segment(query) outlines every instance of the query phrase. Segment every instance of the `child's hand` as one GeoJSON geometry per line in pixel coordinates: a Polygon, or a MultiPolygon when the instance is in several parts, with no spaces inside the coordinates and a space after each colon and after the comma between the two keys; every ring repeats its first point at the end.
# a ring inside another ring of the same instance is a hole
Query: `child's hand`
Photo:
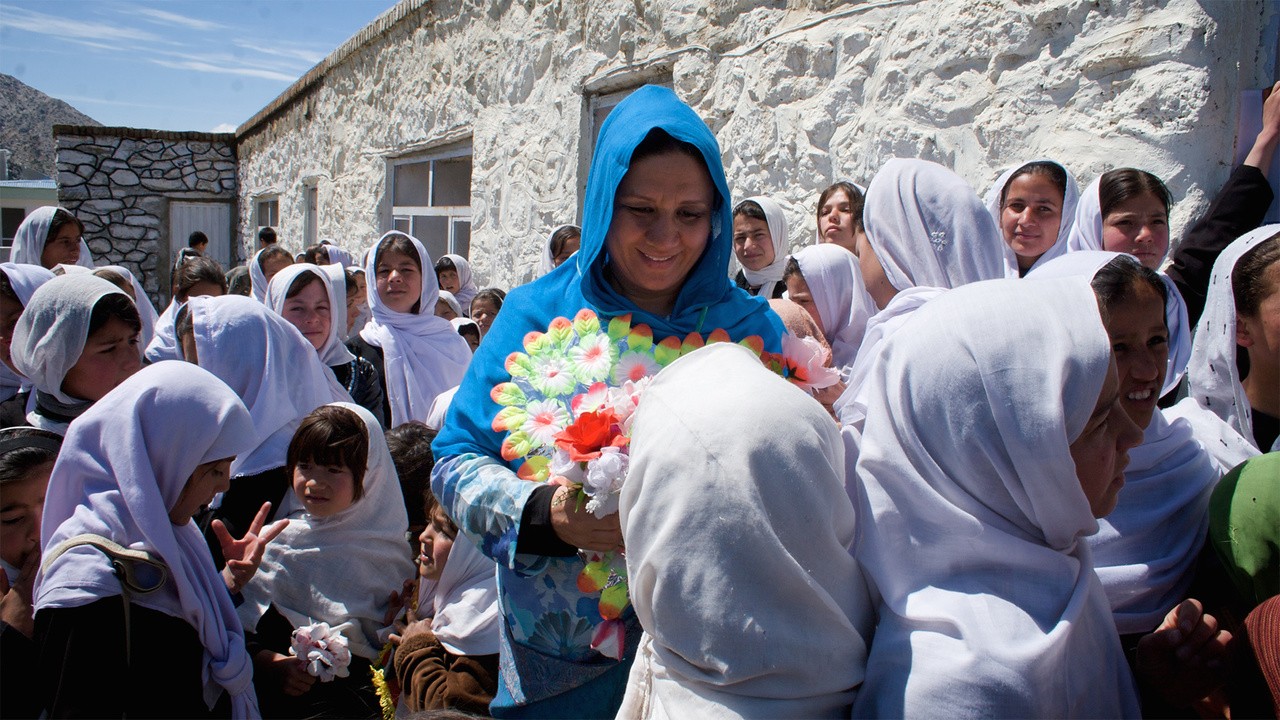
{"type": "Polygon", "coordinates": [[[1216,619],[1203,611],[1201,602],[1189,598],[1169,612],[1160,626],[1140,640],[1137,649],[1137,669],[1140,679],[1172,704],[1188,704],[1207,696],[1224,683],[1227,675],[1226,665],[1228,646],[1232,638],[1230,633],[1219,629],[1216,619]]]}
{"type": "Polygon", "coordinates": [[[34,634],[33,608],[32,601],[34,580],[38,571],[41,557],[40,547],[34,547],[24,556],[15,585],[10,587],[7,576],[4,572],[0,572],[0,620],[16,629],[28,638],[33,638],[34,634]]]}
{"type": "Polygon", "coordinates": [[[232,594],[240,592],[258,570],[267,544],[282,532],[290,522],[286,519],[278,521],[263,531],[263,526],[272,504],[268,502],[259,510],[245,535],[238,540],[233,539],[221,520],[213,520],[212,528],[219,541],[226,563],[222,572],[223,578],[232,594]]]}
{"type": "Polygon", "coordinates": [[[415,620],[408,623],[399,634],[392,634],[389,639],[394,646],[398,646],[405,640],[412,637],[420,635],[431,635],[433,632],[431,628],[432,618],[424,618],[420,620],[415,620]]]}
{"type": "Polygon", "coordinates": [[[304,662],[298,658],[264,650],[258,654],[256,668],[266,676],[273,677],[278,681],[285,694],[294,697],[301,696],[310,690],[318,679],[307,672],[304,662]]]}
{"type": "Polygon", "coordinates": [[[392,591],[389,596],[387,610],[384,614],[383,626],[395,626],[398,622],[400,612],[408,605],[417,584],[416,578],[403,581],[400,592],[392,591]]]}

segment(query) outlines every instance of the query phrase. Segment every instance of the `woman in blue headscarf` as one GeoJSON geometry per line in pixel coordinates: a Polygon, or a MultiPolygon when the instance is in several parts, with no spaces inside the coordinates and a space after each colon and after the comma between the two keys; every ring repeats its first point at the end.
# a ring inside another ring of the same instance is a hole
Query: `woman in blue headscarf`
{"type": "Polygon", "coordinates": [[[471,364],[433,449],[437,460],[432,480],[433,491],[462,531],[497,563],[503,622],[499,690],[490,710],[498,717],[598,717],[615,713],[641,631],[629,607],[610,622],[600,617],[600,594],[580,591],[576,580],[586,565],[577,550],[608,552],[622,548],[617,512],[598,518],[570,498],[570,488],[530,480],[521,450],[536,444],[535,413],[518,429],[497,416],[505,409],[490,393],[514,379],[507,358],[527,349],[526,334],[546,332],[553,321],[594,316],[603,330],[592,338],[613,344],[607,382],[616,386],[654,372],[682,351],[712,340],[732,340],[771,352],[779,352],[782,324],[763,301],[734,287],[727,272],[732,250],[732,207],[717,142],[703,121],[667,88],[644,86],[616,107],[602,127],[589,175],[580,250],[572,259],[531,284],[513,290],[471,364]],[[612,621],[626,630],[607,643],[600,637],[612,621]]]}

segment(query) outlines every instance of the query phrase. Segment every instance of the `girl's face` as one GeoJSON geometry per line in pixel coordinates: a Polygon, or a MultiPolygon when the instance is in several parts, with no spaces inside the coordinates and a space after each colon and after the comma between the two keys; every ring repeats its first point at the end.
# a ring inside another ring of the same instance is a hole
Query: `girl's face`
{"type": "Polygon", "coordinates": [[[264,276],[268,283],[279,271],[292,264],[287,257],[280,257],[275,256],[266,260],[261,264],[264,276]]]}
{"type": "Polygon", "coordinates": [[[482,337],[488,332],[499,310],[495,303],[488,299],[479,299],[472,302],[471,310],[471,316],[478,326],[482,337]]]}
{"type": "Polygon", "coordinates": [[[319,518],[330,517],[337,514],[350,507],[355,501],[354,477],[350,468],[340,465],[322,465],[311,462],[300,462],[295,466],[292,483],[294,493],[311,515],[319,518]]]}
{"type": "Polygon", "coordinates": [[[1070,444],[1070,453],[1076,468],[1076,475],[1095,518],[1106,517],[1115,507],[1119,493],[1124,484],[1124,471],[1129,461],[1128,450],[1139,444],[1143,438],[1142,430],[1135,424],[1121,404],[1115,359],[1112,359],[1099,397],[1093,412],[1080,436],[1070,444]]]}
{"type": "Polygon", "coordinates": [[[837,244],[855,253],[858,251],[855,237],[852,207],[852,201],[844,190],[835,190],[818,209],[818,225],[822,242],[837,244]]]}
{"type": "Polygon", "coordinates": [[[787,288],[787,297],[793,302],[804,308],[810,315],[819,328],[823,328],[823,324],[819,313],[806,280],[798,273],[794,273],[785,277],[785,284],[787,288]]]}
{"type": "Polygon", "coordinates": [[[12,364],[11,353],[11,343],[16,325],[24,308],[16,299],[0,296],[0,358],[9,369],[17,373],[12,364]]]}
{"type": "Polygon", "coordinates": [[[367,281],[363,272],[353,273],[353,277],[356,287],[355,295],[357,305],[365,304],[367,297],[367,281]]]}
{"type": "Polygon", "coordinates": [[[1138,258],[1143,265],[1154,270],[1158,269],[1169,247],[1168,211],[1162,201],[1153,194],[1145,193],[1129,199],[1115,207],[1103,218],[1102,239],[1104,250],[1131,254],[1138,258]]]}
{"type": "Polygon", "coordinates": [[[66,374],[61,389],[66,394],[82,400],[96,401],[109,392],[141,368],[138,332],[117,317],[112,317],[101,327],[87,338],[83,351],[75,364],[66,374]]]}
{"type": "Polygon", "coordinates": [[[480,336],[476,333],[466,333],[464,334],[460,333],[467,342],[473,354],[477,351],[480,344],[480,336]]]}
{"type": "Polygon", "coordinates": [[[346,302],[346,333],[349,335],[357,319],[359,312],[358,292],[352,292],[347,295],[346,302]]]}
{"type": "Polygon", "coordinates": [[[460,288],[460,282],[456,269],[445,269],[437,273],[438,283],[441,289],[456,294],[460,288]]]}
{"type": "Polygon", "coordinates": [[[457,313],[453,311],[452,307],[443,299],[439,299],[436,304],[435,311],[435,315],[446,320],[451,320],[458,317],[457,313]]]}
{"type": "Polygon", "coordinates": [[[50,475],[54,462],[51,460],[31,468],[22,479],[6,484],[0,497],[0,558],[13,567],[20,568],[28,554],[39,549],[42,510],[50,475]]]}
{"type": "Polygon", "coordinates": [[[1262,385],[1273,387],[1280,379],[1280,262],[1273,262],[1261,275],[1261,282],[1271,291],[1259,304],[1257,313],[1252,316],[1237,314],[1237,344],[1247,349],[1250,365],[1250,374],[1258,373],[1260,377],[1270,379],[1262,385]]]}
{"type": "Polygon", "coordinates": [[[193,515],[210,502],[218,493],[226,491],[229,487],[229,467],[234,458],[226,458],[201,464],[194,470],[169,513],[170,523],[180,526],[190,521],[193,515]]]}
{"type": "Polygon", "coordinates": [[[60,228],[56,236],[49,238],[41,254],[41,263],[43,267],[51,270],[59,264],[75,265],[78,261],[80,253],[80,242],[81,232],[79,226],[74,223],[67,223],[60,228]]]}
{"type": "Polygon", "coordinates": [[[1138,282],[1131,287],[1128,297],[1109,310],[1106,326],[1112,345],[1119,381],[1119,402],[1134,423],[1144,429],[1149,425],[1156,408],[1167,371],[1169,347],[1163,301],[1157,291],[1144,282],[1138,282]]]}
{"type": "Polygon", "coordinates": [[[331,308],[328,295],[323,282],[309,282],[295,297],[286,299],[282,309],[282,316],[299,330],[316,350],[320,350],[327,341],[331,326],[331,308]]]}
{"type": "Polygon", "coordinates": [[[734,216],[733,237],[733,249],[740,264],[745,268],[752,271],[760,271],[774,262],[775,256],[772,238],[766,221],[744,215],[734,216]]]}
{"type": "Polygon", "coordinates": [[[406,254],[392,250],[387,250],[378,257],[375,269],[376,275],[376,290],[382,303],[394,312],[410,313],[414,305],[419,302],[422,292],[422,274],[416,262],[406,254]]]}
{"type": "Polygon", "coordinates": [[[419,536],[420,544],[420,554],[418,560],[420,577],[430,580],[439,580],[442,574],[454,542],[454,538],[448,537],[434,517],[419,536]]]}
{"type": "Polygon", "coordinates": [[[858,254],[859,265],[865,288],[879,309],[884,309],[899,291],[889,281],[865,233],[858,233],[858,254]]]}
{"type": "Polygon", "coordinates": [[[1001,215],[1001,227],[1005,241],[1014,251],[1018,258],[1019,267],[1025,271],[1056,242],[1062,219],[1063,194],[1048,176],[1040,174],[1025,173],[1013,179],[1008,185],[1001,215]]]}
{"type": "Polygon", "coordinates": [[[558,267],[580,249],[580,237],[574,236],[565,240],[562,244],[558,252],[553,256],[552,261],[553,267],[558,267]]]}

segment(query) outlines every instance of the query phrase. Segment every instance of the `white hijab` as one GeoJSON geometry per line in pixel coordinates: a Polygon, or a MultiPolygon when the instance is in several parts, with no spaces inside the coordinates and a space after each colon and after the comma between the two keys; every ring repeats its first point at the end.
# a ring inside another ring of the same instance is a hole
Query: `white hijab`
{"type": "Polygon", "coordinates": [[[246,627],[252,631],[263,614],[272,604],[295,628],[308,623],[327,622],[345,635],[352,653],[369,661],[378,658],[388,595],[415,573],[405,537],[409,521],[396,472],[380,425],[368,410],[344,401],[333,404],[357,414],[365,424],[369,443],[362,497],[346,509],[328,518],[316,518],[307,513],[292,494],[286,507],[292,507],[289,526],[267,547],[260,569],[242,591],[245,599],[238,612],[246,627]]]}
{"type": "Polygon", "coordinates": [[[352,256],[348,251],[336,245],[331,244],[326,244],[326,248],[329,260],[329,264],[336,264],[344,269],[355,263],[352,256]]]}
{"type": "MultiPolygon", "coordinates": [[[[1258,228],[1233,241],[1219,256],[1214,265],[1207,292],[1206,306],[1197,327],[1188,368],[1189,396],[1169,410],[1170,417],[1184,417],[1190,422],[1197,437],[1225,472],[1262,451],[1255,443],[1250,404],[1243,387],[1237,366],[1236,322],[1237,318],[1232,278],[1236,263],[1247,252],[1280,231],[1280,223],[1258,228]]],[[[1277,440],[1267,451],[1280,451],[1280,439],[1277,440]]]]}
{"type": "Polygon", "coordinates": [[[543,250],[539,268],[538,277],[545,275],[555,269],[554,260],[551,247],[552,238],[559,232],[567,228],[577,228],[577,225],[565,224],[557,227],[549,234],[546,240],[543,244],[543,250]]]}
{"type": "Polygon", "coordinates": [[[54,277],[43,284],[33,293],[18,321],[11,345],[11,354],[15,368],[31,381],[36,389],[53,397],[59,402],[72,405],[85,402],[84,398],[73,398],[62,391],[62,385],[68,371],[78,362],[87,340],[92,312],[98,301],[106,295],[117,293],[127,298],[124,292],[108,281],[88,273],[78,273],[54,277]]]}
{"type": "Polygon", "coordinates": [[[862,539],[857,556],[880,598],[879,620],[855,717],[948,715],[958,717],[1136,717],[1140,713],[1133,681],[1084,537],[1098,528],[1075,472],[1068,445],[1082,432],[1095,406],[1110,363],[1111,349],[1091,288],[1082,278],[1030,282],[1008,279],[976,284],[945,293],[915,312],[907,326],[890,338],[872,376],[865,430],[855,471],[862,484],[862,539]]]}
{"type": "Polygon", "coordinates": [[[622,491],[620,512],[632,604],[645,631],[618,718],[846,717],[866,667],[867,642],[874,621],[864,579],[849,551],[857,535],[855,511],[842,489],[844,459],[838,431],[822,406],[802,391],[768,371],[748,349],[724,342],[695,351],[665,368],[647,388],[634,417],[629,474],[622,491]],[[766,415],[784,421],[765,425],[756,420],[766,415]],[[700,468],[696,481],[689,482],[689,467],[700,468]]]}
{"type": "Polygon", "coordinates": [[[296,263],[281,270],[268,284],[265,304],[275,313],[282,315],[287,299],[287,293],[296,279],[304,273],[311,273],[319,277],[323,284],[330,304],[330,324],[328,336],[323,346],[317,351],[322,363],[329,368],[351,362],[354,358],[343,342],[341,335],[346,326],[345,276],[340,265],[329,265],[322,267],[307,263],[296,263]]]}
{"type": "Polygon", "coordinates": [[[742,271],[749,285],[759,286],[760,290],[754,294],[767,299],[772,298],[775,284],[782,282],[789,250],[789,232],[784,210],[775,200],[765,196],[754,196],[744,200],[758,204],[766,216],[766,222],[772,241],[774,256],[773,262],[761,270],[755,272],[743,266],[742,271]]]}
{"type": "MultiPolygon", "coordinates": [[[[56,211],[66,209],[53,206],[44,206],[35,210],[25,217],[15,235],[10,255],[10,262],[15,263],[42,266],[41,258],[48,239],[49,229],[56,211]]],[[[85,241],[80,238],[80,252],[76,265],[88,268],[94,268],[92,255],[85,241]]]]}
{"type": "MultiPolygon", "coordinates": [[[[1014,173],[1029,164],[1039,162],[1052,163],[1061,167],[1067,179],[1061,208],[1061,219],[1058,233],[1054,244],[1031,265],[1029,272],[1067,252],[1067,242],[1073,226],[1080,197],[1080,193],[1077,182],[1069,170],[1059,162],[1046,158],[1037,158],[1016,165],[1002,173],[989,190],[985,198],[985,203],[1003,240],[1002,220],[1003,208],[1000,200],[1014,173]]],[[[1016,278],[1022,275],[1019,268],[1017,256],[1006,240],[1004,247],[1004,253],[1007,272],[1006,276],[1016,278]]]]}
{"type": "Polygon", "coordinates": [[[248,451],[239,455],[231,467],[232,476],[253,475],[285,465],[288,444],[301,419],[317,407],[333,402],[350,402],[350,397],[320,360],[314,349],[295,327],[257,301],[237,295],[215,297],[193,297],[188,303],[192,319],[198,364],[229,385],[245,403],[253,420],[255,440],[248,451]]]}
{"type": "MultiPolygon", "coordinates": [[[[382,237],[378,243],[395,234],[407,238],[418,252],[422,265],[422,293],[417,314],[396,312],[386,307],[379,296],[374,282],[370,282],[368,297],[372,318],[360,334],[364,340],[384,350],[384,380],[391,411],[391,426],[428,417],[433,401],[438,394],[460,384],[471,357],[470,347],[448,321],[433,315],[439,289],[430,256],[417,239],[393,230],[382,237]]],[[[376,278],[377,252],[371,252],[366,269],[366,277],[376,278]]]]}
{"type": "Polygon", "coordinates": [[[967,183],[953,172],[932,162],[912,159],[890,159],[875,176],[867,191],[863,214],[864,229],[890,284],[899,291],[918,286],[952,288],[972,282],[1005,277],[1004,242],[988,211],[967,183]]]}
{"type": "MultiPolygon", "coordinates": [[[[458,302],[465,310],[462,314],[469,316],[470,312],[470,303],[479,290],[473,280],[472,272],[468,261],[459,255],[453,254],[447,254],[442,257],[450,259],[456,267],[459,283],[459,290],[454,294],[458,302]]],[[[424,265],[424,275],[433,274],[430,266],[424,265]]],[[[424,258],[429,258],[424,249],[422,253],[424,258]]],[[[436,285],[438,290],[438,281],[436,285]]]]}
{"type": "MultiPolygon", "coordinates": [[[[468,313],[464,312],[458,300],[452,293],[443,290],[439,290],[438,299],[446,302],[459,318],[467,318],[468,313]]],[[[432,311],[434,313],[435,308],[433,304],[432,311]]]]}
{"type": "Polygon", "coordinates": [[[256,300],[265,305],[268,282],[260,262],[261,255],[269,248],[263,248],[255,253],[248,265],[251,283],[251,296],[256,300]]]}
{"type": "Polygon", "coordinates": [[[493,560],[483,555],[470,539],[460,533],[455,540],[439,581],[423,579],[419,583],[418,617],[432,617],[432,631],[446,649],[453,654],[474,656],[498,654],[501,629],[496,580],[496,566],[493,560]]]}
{"type": "MultiPolygon", "coordinates": [[[[243,404],[230,389],[206,371],[184,362],[163,362],[140,370],[78,418],[70,427],[53,471],[44,507],[41,545],[46,551],[61,542],[84,533],[99,534],[126,547],[149,552],[165,562],[169,580],[163,588],[151,594],[134,596],[133,602],[190,623],[205,649],[204,664],[205,702],[212,708],[224,688],[231,695],[234,718],[258,717],[250,659],[244,645],[243,631],[225,584],[194,521],[174,526],[167,515],[198,465],[236,455],[252,442],[252,422],[243,404]]],[[[121,585],[104,553],[90,546],[80,546],[69,550],[42,568],[35,586],[35,609],[77,607],[121,594],[121,585]]]]}
{"type": "Polygon", "coordinates": [[[1104,251],[1102,236],[1103,217],[1101,212],[1099,191],[1101,175],[1088,185],[1080,195],[1071,231],[1068,238],[1068,252],[1087,250],[1104,251]]]}
{"type": "Polygon", "coordinates": [[[831,346],[833,365],[847,377],[857,355],[869,318],[877,313],[876,305],[865,289],[857,258],[845,248],[829,243],[803,248],[793,256],[801,270],[819,314],[824,335],[831,346]]]}
{"type": "MultiPolygon", "coordinates": [[[[24,306],[28,305],[35,290],[54,277],[52,272],[37,265],[9,263],[4,263],[0,265],[20,303],[24,306]]],[[[31,388],[31,383],[25,378],[17,374],[6,364],[0,362],[0,401],[7,401],[23,390],[31,388]]]]}
{"type": "Polygon", "coordinates": [[[177,315],[186,303],[180,301],[175,297],[157,319],[152,340],[147,344],[144,354],[146,360],[153,363],[163,360],[178,360],[183,359],[176,334],[176,323],[177,315]]]}
{"type": "Polygon", "coordinates": [[[61,264],[57,266],[63,270],[63,274],[92,273],[98,270],[109,270],[119,275],[131,285],[134,295],[134,303],[138,312],[141,327],[139,341],[139,352],[144,358],[146,348],[150,345],[155,335],[155,327],[158,320],[158,315],[141,285],[132,272],[123,266],[115,265],[107,265],[90,269],[82,266],[61,264]]]}
{"type": "MultiPolygon", "coordinates": [[[[1112,513],[1100,519],[1098,532],[1086,538],[1093,551],[1095,569],[1107,594],[1118,631],[1122,634],[1151,632],[1171,609],[1185,598],[1208,527],[1207,509],[1211,492],[1222,473],[1192,434],[1191,426],[1184,420],[1169,421],[1158,409],[1144,433],[1143,443],[1129,452],[1130,462],[1125,471],[1126,484],[1112,513]]],[[[1191,348],[1185,304],[1174,283],[1161,273],[1167,292],[1165,319],[1169,329],[1170,357],[1161,396],[1171,391],[1182,377],[1191,348]]],[[[1078,251],[1037,266],[1027,278],[1080,277],[1090,282],[1097,271],[1121,254],[1101,251],[1078,251]]]]}

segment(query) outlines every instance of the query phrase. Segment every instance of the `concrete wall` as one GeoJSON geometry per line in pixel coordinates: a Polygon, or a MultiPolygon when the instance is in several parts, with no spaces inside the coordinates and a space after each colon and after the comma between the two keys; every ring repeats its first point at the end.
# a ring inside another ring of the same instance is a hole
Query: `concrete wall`
{"type": "Polygon", "coordinates": [[[1201,211],[1230,170],[1239,93],[1243,88],[1269,86],[1276,75],[1277,3],[1261,0],[894,0],[848,4],[811,0],[798,2],[585,0],[467,3],[456,0],[405,0],[350,41],[239,130],[241,243],[252,245],[252,201],[262,193],[279,194],[281,236],[289,247],[301,249],[303,186],[312,182],[319,190],[319,233],[353,249],[365,248],[388,226],[387,167],[389,158],[469,139],[473,146],[472,260],[483,283],[510,287],[530,278],[550,229],[576,219],[588,158],[581,138],[591,97],[651,80],[669,81],[717,133],[735,197],[769,193],[787,209],[793,247],[812,241],[817,192],[837,178],[867,182],[886,159],[896,156],[922,157],[952,166],[982,194],[1003,168],[1040,155],[1060,159],[1085,183],[1109,168],[1132,164],[1164,177],[1179,201],[1172,216],[1175,236],[1201,211]]]}

